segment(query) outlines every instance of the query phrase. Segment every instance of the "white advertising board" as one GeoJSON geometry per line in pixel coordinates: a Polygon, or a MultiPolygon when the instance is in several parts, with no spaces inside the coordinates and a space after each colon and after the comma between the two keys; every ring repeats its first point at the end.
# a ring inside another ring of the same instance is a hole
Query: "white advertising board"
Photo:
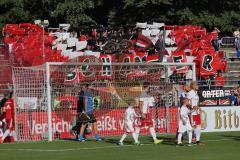
{"type": "Polygon", "coordinates": [[[37,97],[18,97],[17,100],[17,106],[21,109],[37,109],[37,97]]]}
{"type": "Polygon", "coordinates": [[[233,131],[240,131],[240,125],[239,121],[240,115],[240,106],[228,106],[226,107],[202,107],[201,115],[202,125],[202,131],[205,132],[214,132],[233,131]]]}

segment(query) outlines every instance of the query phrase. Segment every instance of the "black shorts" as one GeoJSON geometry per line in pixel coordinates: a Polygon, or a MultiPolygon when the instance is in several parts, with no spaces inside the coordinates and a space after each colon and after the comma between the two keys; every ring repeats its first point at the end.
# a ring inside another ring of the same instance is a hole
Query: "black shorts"
{"type": "Polygon", "coordinates": [[[77,119],[77,123],[93,123],[97,122],[97,121],[93,113],[86,113],[88,114],[84,113],[79,113],[77,119]]]}
{"type": "Polygon", "coordinates": [[[97,121],[94,114],[92,113],[88,114],[87,114],[90,118],[89,123],[93,123],[97,122],[97,121]]]}

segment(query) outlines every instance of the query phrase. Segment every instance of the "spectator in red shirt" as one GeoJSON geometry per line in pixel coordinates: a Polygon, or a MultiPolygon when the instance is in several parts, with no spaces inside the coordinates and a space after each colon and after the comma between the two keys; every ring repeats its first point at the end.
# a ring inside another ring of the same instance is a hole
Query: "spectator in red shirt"
{"type": "Polygon", "coordinates": [[[226,79],[223,77],[221,72],[219,70],[215,78],[214,79],[214,83],[216,88],[220,89],[224,86],[225,82],[226,79]]]}
{"type": "Polygon", "coordinates": [[[80,33],[79,41],[86,41],[87,39],[86,35],[85,35],[82,33],[80,33]]]}

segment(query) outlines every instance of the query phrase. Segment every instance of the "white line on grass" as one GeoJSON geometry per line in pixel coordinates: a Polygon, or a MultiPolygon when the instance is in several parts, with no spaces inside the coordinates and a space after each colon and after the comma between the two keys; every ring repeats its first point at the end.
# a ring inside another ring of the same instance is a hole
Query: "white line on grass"
{"type": "MultiPolygon", "coordinates": [[[[54,149],[50,150],[42,149],[10,149],[12,148],[4,149],[0,149],[0,151],[29,151],[44,152],[59,152],[70,151],[85,150],[91,150],[100,149],[115,148],[130,147],[137,146],[135,145],[128,145],[120,146],[116,145],[112,145],[110,146],[95,147],[91,147],[77,148],[61,149],[54,149]]],[[[154,145],[152,144],[142,144],[145,146],[154,145]]]]}
{"type": "MultiPolygon", "coordinates": [[[[122,146],[112,145],[110,146],[94,147],[88,147],[80,148],[76,148],[60,149],[49,149],[51,150],[47,149],[20,149],[6,148],[0,149],[0,151],[26,151],[43,152],[64,152],[69,151],[86,150],[92,150],[101,149],[116,148],[133,147],[137,145],[126,145],[122,146]]],[[[206,140],[203,142],[208,142],[225,141],[230,141],[235,139],[217,139],[215,140],[206,140]]],[[[155,144],[143,144],[140,146],[148,146],[153,145],[155,144]]]]}

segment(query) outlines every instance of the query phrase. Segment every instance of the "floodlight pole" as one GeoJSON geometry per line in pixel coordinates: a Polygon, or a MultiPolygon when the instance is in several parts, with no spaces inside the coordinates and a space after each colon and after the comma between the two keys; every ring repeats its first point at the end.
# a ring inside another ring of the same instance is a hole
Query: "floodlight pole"
{"type": "Polygon", "coordinates": [[[49,24],[48,20],[43,20],[45,21],[41,21],[41,26],[43,30],[42,33],[42,54],[44,62],[46,61],[45,48],[45,26],[46,28],[49,24]]]}

